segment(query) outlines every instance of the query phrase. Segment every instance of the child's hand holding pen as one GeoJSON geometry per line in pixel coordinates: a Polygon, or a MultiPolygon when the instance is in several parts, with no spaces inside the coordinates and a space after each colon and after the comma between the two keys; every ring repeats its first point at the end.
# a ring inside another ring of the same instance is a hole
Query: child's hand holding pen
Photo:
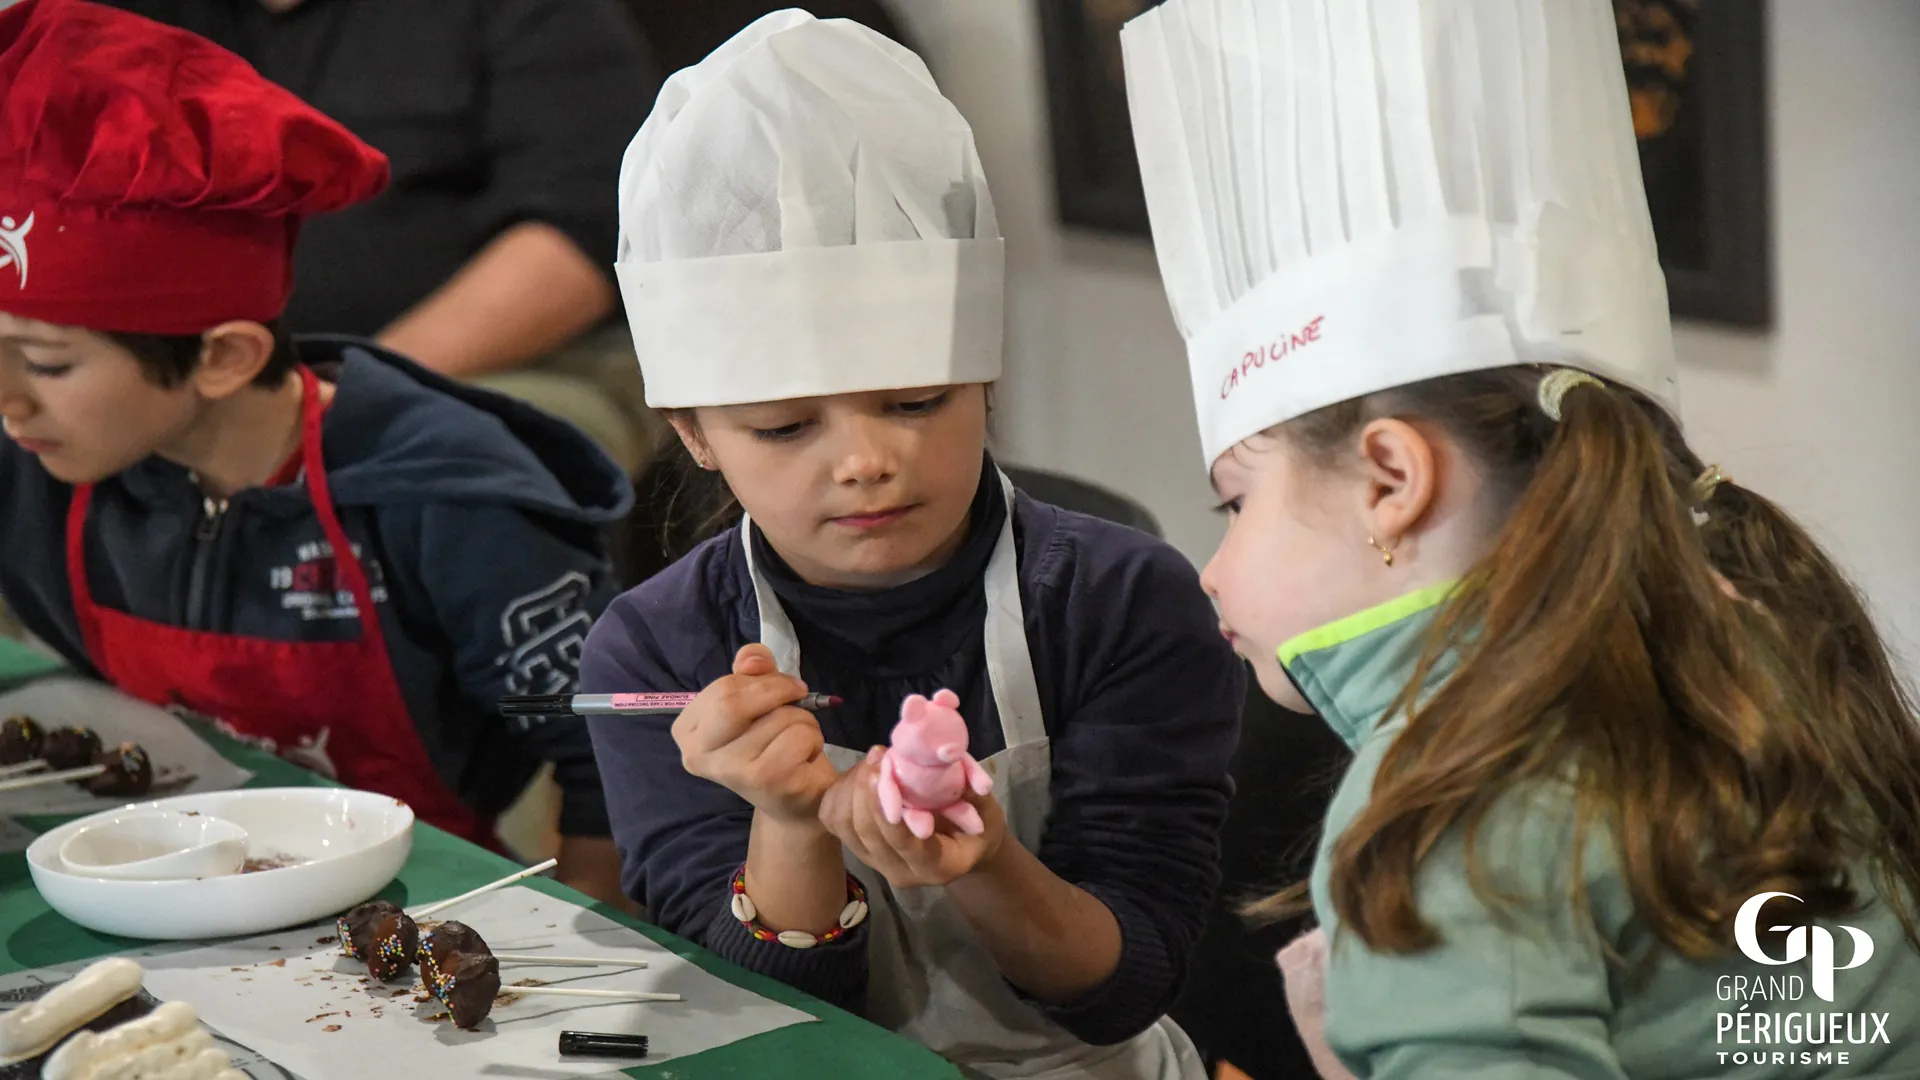
{"type": "Polygon", "coordinates": [[[735,659],[732,673],[707,686],[672,724],[672,733],[688,772],[728,788],[753,805],[757,811],[784,822],[811,821],[817,816],[820,800],[837,776],[824,751],[825,739],[815,715],[793,705],[808,693],[800,679],[778,671],[770,651],[760,644],[744,646],[735,659]]]}

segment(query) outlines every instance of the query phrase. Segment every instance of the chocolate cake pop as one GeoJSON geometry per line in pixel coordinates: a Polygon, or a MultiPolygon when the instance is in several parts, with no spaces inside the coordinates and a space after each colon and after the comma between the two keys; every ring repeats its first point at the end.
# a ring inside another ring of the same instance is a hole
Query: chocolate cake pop
{"type": "Polygon", "coordinates": [[[373,923],[386,913],[402,911],[389,901],[377,899],[363,903],[336,918],[336,930],[342,953],[350,959],[363,959],[371,949],[373,923]]]}
{"type": "Polygon", "coordinates": [[[361,905],[339,918],[336,925],[343,951],[348,957],[366,961],[371,976],[380,981],[393,979],[408,970],[419,947],[419,932],[414,920],[404,911],[386,900],[375,900],[361,905]]]}
{"type": "Polygon", "coordinates": [[[467,925],[457,922],[444,922],[421,935],[417,959],[423,981],[430,992],[447,1007],[456,1025],[465,1029],[476,1028],[488,1015],[501,988],[498,962],[482,938],[467,925]]]}
{"type": "Polygon", "coordinates": [[[154,776],[149,755],[140,745],[128,742],[98,753],[92,763],[103,766],[105,771],[80,783],[92,794],[102,796],[133,796],[146,794],[152,789],[154,776]]]}
{"type": "Polygon", "coordinates": [[[41,754],[51,770],[66,770],[95,764],[104,746],[99,736],[90,729],[79,727],[61,727],[48,732],[44,738],[41,754]]]}
{"type": "Polygon", "coordinates": [[[16,715],[5,720],[4,724],[0,724],[0,766],[17,765],[40,759],[46,734],[39,724],[27,715],[16,715]]]}

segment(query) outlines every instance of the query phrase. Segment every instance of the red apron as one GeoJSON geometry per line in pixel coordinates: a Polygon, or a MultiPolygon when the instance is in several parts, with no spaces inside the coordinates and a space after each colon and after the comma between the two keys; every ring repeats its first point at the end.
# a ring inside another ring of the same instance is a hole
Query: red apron
{"type": "Polygon", "coordinates": [[[92,493],[90,484],[76,488],[66,524],[69,586],[89,657],[110,682],[131,695],[157,705],[180,705],[220,721],[243,738],[263,742],[285,756],[333,761],[341,783],[405,800],[422,820],[477,843],[495,847],[492,823],[473,812],[445,785],[430,760],[396,680],[366,576],[339,521],[331,496],[321,448],[322,403],[316,376],[303,366],[299,372],[303,388],[301,453],[313,506],[334,554],[335,589],[352,594],[362,630],[358,641],[304,643],[191,630],[137,618],[93,603],[85,567],[85,525],[92,493]]]}

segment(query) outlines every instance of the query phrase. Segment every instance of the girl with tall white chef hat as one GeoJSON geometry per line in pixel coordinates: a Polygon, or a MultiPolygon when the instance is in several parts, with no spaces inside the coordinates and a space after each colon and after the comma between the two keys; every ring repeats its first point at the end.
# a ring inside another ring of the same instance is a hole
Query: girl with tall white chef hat
{"type": "Polygon", "coordinates": [[[1317,712],[1354,746],[1307,889],[1327,937],[1323,1029],[1336,1066],[1375,1079],[1920,1075],[1920,1017],[1905,1011],[1920,993],[1920,727],[1863,603],[1809,536],[1774,505],[1700,460],[1681,435],[1666,297],[1637,161],[1611,6],[1603,0],[1170,0],[1123,31],[1129,93],[1159,261],[1186,340],[1207,465],[1232,524],[1202,578],[1270,696],[1317,712]]]}
{"type": "Polygon", "coordinates": [[[592,724],[628,890],[660,924],[745,966],[852,1009],[990,1077],[1197,1078],[1204,1074],[1190,1040],[1163,1015],[1176,996],[1214,888],[1243,677],[1191,566],[1158,540],[1017,495],[986,451],[988,388],[1001,373],[1003,255],[991,198],[967,125],[914,54],[860,25],[787,11],[760,19],[702,63],[671,78],[622,168],[619,276],[650,394],[700,465],[720,472],[747,514],[742,522],[614,603],[587,643],[582,685],[587,692],[700,691],[677,721],[606,717],[592,724]],[[975,755],[993,780],[979,836],[944,827],[924,841],[880,813],[869,749],[887,740],[905,696],[956,691],[975,755]],[[845,699],[816,713],[793,706],[809,690],[845,699]]]}

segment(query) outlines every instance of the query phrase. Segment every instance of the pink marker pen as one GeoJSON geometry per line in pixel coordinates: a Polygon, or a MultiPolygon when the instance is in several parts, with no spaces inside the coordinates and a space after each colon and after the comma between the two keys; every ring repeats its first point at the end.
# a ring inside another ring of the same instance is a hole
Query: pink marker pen
{"type": "MultiPolygon", "coordinates": [[[[507,696],[499,701],[499,711],[503,716],[626,715],[644,716],[648,715],[669,716],[677,715],[692,703],[696,695],[692,693],[670,692],[664,693],[521,695],[507,696]]],[[[812,693],[793,703],[799,708],[815,712],[843,704],[838,696],[812,693]]]]}

